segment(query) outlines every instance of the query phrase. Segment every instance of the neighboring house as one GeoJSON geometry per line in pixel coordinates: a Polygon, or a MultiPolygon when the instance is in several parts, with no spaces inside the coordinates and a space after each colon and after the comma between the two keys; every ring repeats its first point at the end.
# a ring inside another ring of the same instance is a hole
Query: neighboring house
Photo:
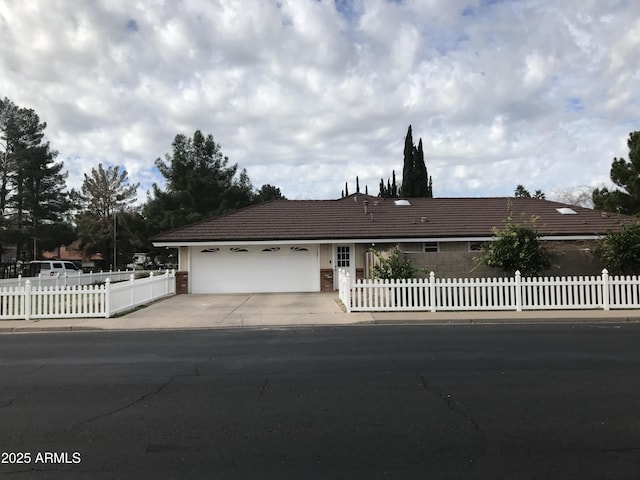
{"type": "Polygon", "coordinates": [[[103,258],[102,254],[96,254],[88,255],[84,253],[80,247],[80,242],[77,240],[67,246],[62,245],[54,251],[47,251],[43,252],[43,258],[48,260],[53,259],[71,261],[82,266],[83,270],[94,270],[99,269],[103,262],[103,258]]]}
{"type": "Polygon", "coordinates": [[[538,217],[536,228],[554,252],[554,267],[547,273],[555,275],[598,274],[602,267],[589,253],[593,242],[609,231],[617,231],[632,218],[533,198],[434,198],[386,199],[359,194],[355,194],[338,200],[278,200],[256,205],[225,215],[158,235],[153,240],[155,246],[179,248],[179,268],[187,278],[185,284],[189,293],[229,293],[331,291],[337,288],[337,269],[347,269],[356,279],[368,275],[368,263],[371,259],[370,249],[387,250],[397,244],[413,265],[446,277],[503,276],[498,270],[477,266],[473,259],[479,254],[483,242],[492,241],[493,227],[504,228],[511,203],[515,221],[527,223],[533,215],[538,217]]]}

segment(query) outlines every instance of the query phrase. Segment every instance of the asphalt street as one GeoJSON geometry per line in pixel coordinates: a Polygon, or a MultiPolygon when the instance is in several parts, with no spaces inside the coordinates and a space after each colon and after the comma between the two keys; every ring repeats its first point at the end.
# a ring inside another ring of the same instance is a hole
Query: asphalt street
{"type": "Polygon", "coordinates": [[[503,479],[640,479],[640,324],[545,325],[357,326],[225,330],[12,334],[0,336],[0,477],[14,479],[158,479],[166,478],[249,479],[503,479]]]}

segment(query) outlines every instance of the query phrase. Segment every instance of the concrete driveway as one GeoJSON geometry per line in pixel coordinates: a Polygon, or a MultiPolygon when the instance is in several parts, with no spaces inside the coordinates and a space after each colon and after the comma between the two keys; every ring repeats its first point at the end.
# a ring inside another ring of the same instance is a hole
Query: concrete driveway
{"type": "Polygon", "coordinates": [[[289,325],[347,324],[372,320],[372,315],[368,313],[346,314],[337,303],[337,293],[276,293],[272,294],[201,294],[177,295],[154,303],[120,318],[127,323],[135,324],[140,328],[174,328],[266,326],[289,325]]]}

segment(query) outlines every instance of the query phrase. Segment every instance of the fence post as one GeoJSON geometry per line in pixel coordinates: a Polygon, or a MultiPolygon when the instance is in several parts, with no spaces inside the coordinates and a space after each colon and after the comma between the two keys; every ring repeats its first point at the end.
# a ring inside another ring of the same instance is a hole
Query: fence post
{"type": "Polygon", "coordinates": [[[521,278],[521,274],[519,270],[518,269],[515,273],[515,287],[516,311],[521,312],[522,310],[522,301],[521,278]]]}
{"type": "Polygon", "coordinates": [[[30,320],[31,314],[31,281],[27,280],[25,283],[24,297],[24,312],[25,320],[30,320]]]}
{"type": "Polygon", "coordinates": [[[111,300],[110,302],[111,294],[111,282],[109,277],[107,277],[104,287],[105,291],[104,300],[105,304],[104,309],[105,314],[105,318],[110,318],[111,312],[111,300]]]}
{"type": "Polygon", "coordinates": [[[609,286],[609,276],[608,271],[605,267],[602,272],[602,286],[603,290],[602,292],[603,310],[607,311],[610,309],[609,286]]]}
{"type": "Polygon", "coordinates": [[[430,311],[432,312],[436,312],[436,297],[435,278],[435,274],[432,270],[429,275],[429,301],[430,311]]]}
{"type": "Polygon", "coordinates": [[[134,289],[135,277],[133,273],[131,273],[129,278],[130,288],[130,306],[132,307],[134,306],[135,298],[134,289]]]}
{"type": "Polygon", "coordinates": [[[350,273],[348,272],[343,272],[344,285],[347,293],[346,298],[347,301],[345,305],[347,313],[351,313],[352,303],[352,294],[353,294],[351,282],[350,273]]]}

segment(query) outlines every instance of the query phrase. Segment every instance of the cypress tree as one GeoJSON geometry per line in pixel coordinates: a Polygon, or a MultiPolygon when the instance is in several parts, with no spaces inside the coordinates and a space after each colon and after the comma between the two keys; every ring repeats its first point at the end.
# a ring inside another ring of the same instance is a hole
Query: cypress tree
{"type": "Polygon", "coordinates": [[[392,173],[392,181],[391,188],[389,194],[390,197],[394,198],[398,197],[398,192],[396,180],[395,170],[393,170],[392,173]]]}
{"type": "Polygon", "coordinates": [[[409,197],[415,196],[412,182],[414,175],[414,146],[412,136],[412,128],[410,124],[405,139],[404,153],[403,172],[401,191],[402,196],[409,197]]]}
{"type": "Polygon", "coordinates": [[[404,156],[404,163],[402,185],[400,193],[405,197],[432,197],[432,182],[428,174],[424,158],[422,140],[419,138],[419,143],[417,148],[413,145],[411,125],[409,127],[405,141],[404,156]]]}

